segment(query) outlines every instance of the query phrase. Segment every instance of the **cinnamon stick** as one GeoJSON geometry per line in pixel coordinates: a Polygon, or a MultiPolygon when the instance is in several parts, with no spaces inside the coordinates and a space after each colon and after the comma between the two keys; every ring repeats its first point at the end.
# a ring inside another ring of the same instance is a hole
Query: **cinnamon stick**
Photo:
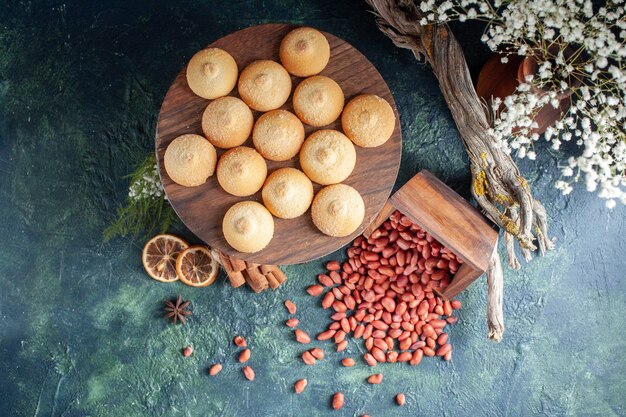
{"type": "Polygon", "coordinates": [[[280,283],[276,277],[272,272],[269,272],[263,275],[266,277],[266,278],[271,289],[272,288],[274,290],[279,287],[281,283],[280,283]]]}
{"type": "Polygon", "coordinates": [[[268,288],[269,284],[267,278],[262,274],[258,268],[249,268],[251,269],[246,269],[244,273],[244,277],[249,285],[255,293],[259,293],[268,288]]]}
{"type": "Polygon", "coordinates": [[[279,267],[275,267],[275,268],[272,272],[272,274],[276,277],[280,284],[281,283],[282,284],[287,278],[286,276],[279,267]]]}

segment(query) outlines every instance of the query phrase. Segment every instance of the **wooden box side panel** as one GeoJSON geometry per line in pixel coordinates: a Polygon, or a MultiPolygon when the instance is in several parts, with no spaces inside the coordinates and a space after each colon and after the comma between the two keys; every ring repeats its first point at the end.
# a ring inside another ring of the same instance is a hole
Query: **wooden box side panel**
{"type": "Polygon", "coordinates": [[[449,248],[465,262],[478,271],[485,271],[488,267],[490,257],[497,242],[498,234],[478,211],[466,201],[428,171],[424,170],[415,176],[390,198],[390,204],[409,217],[427,231],[441,243],[449,248]]]}

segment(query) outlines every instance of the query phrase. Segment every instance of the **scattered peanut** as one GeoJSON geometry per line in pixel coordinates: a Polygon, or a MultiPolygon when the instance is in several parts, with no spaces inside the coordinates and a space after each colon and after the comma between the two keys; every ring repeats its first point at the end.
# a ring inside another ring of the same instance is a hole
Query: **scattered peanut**
{"type": "Polygon", "coordinates": [[[222,365],[218,363],[219,364],[215,364],[209,368],[209,375],[214,376],[218,374],[222,369],[222,365]]]}
{"type": "Polygon", "coordinates": [[[303,362],[308,365],[312,365],[316,363],[316,359],[315,358],[311,353],[310,351],[307,351],[303,352],[301,357],[302,357],[303,362]]]}
{"type": "Polygon", "coordinates": [[[355,365],[355,361],[351,358],[348,357],[343,359],[342,360],[341,362],[344,367],[351,367],[355,365]]]}
{"type": "Polygon", "coordinates": [[[233,340],[233,342],[236,346],[241,347],[247,347],[247,343],[245,339],[241,336],[235,336],[233,340]]]}
{"type": "Polygon", "coordinates": [[[184,357],[188,357],[192,355],[193,351],[193,348],[190,346],[188,346],[183,349],[182,354],[184,357]]]}
{"type": "Polygon", "coordinates": [[[314,348],[310,350],[311,355],[318,360],[320,360],[324,359],[324,352],[319,348],[314,348]]]}
{"type": "Polygon", "coordinates": [[[245,366],[242,371],[243,371],[244,376],[250,381],[254,381],[255,377],[255,374],[253,369],[249,366],[245,366]]]}
{"type": "Polygon", "coordinates": [[[404,406],[406,402],[405,395],[402,393],[398,393],[395,398],[397,405],[402,406],[404,406]]]}
{"type": "Polygon", "coordinates": [[[290,300],[286,300],[284,303],[285,306],[290,315],[291,313],[292,315],[296,313],[297,309],[296,305],[290,300]]]}
{"type": "Polygon", "coordinates": [[[369,377],[368,376],[367,382],[371,384],[379,384],[382,382],[383,378],[383,374],[377,373],[379,374],[374,374],[369,377]]]}
{"type": "Polygon", "coordinates": [[[312,285],[307,288],[307,293],[312,296],[319,296],[324,291],[324,287],[321,285],[312,285]]]}
{"type": "Polygon", "coordinates": [[[291,328],[294,328],[298,326],[299,322],[299,320],[295,318],[291,318],[285,321],[285,325],[291,328]]]}
{"type": "Polygon", "coordinates": [[[238,359],[240,363],[244,363],[248,361],[250,359],[251,353],[250,349],[244,349],[240,354],[238,359]]]}
{"type": "Polygon", "coordinates": [[[299,394],[303,392],[308,384],[307,379],[299,379],[294,385],[294,389],[296,394],[299,394]]]}
{"type": "Polygon", "coordinates": [[[299,329],[294,330],[294,331],[296,339],[299,343],[306,344],[310,343],[311,341],[310,336],[305,332],[299,329]]]}
{"type": "Polygon", "coordinates": [[[343,394],[340,392],[336,392],[338,393],[335,393],[332,399],[332,406],[334,410],[338,410],[342,408],[344,404],[345,399],[343,394]]]}

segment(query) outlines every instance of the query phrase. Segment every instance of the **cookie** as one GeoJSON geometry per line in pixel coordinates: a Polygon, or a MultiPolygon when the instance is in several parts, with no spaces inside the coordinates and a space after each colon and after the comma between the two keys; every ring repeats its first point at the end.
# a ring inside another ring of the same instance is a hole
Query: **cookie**
{"type": "Polygon", "coordinates": [[[237,65],[233,57],[227,52],[218,48],[208,48],[198,52],[192,57],[187,66],[186,76],[188,84],[192,91],[197,95],[206,99],[214,99],[225,96],[233,90],[237,81],[238,71],[237,65]]]}
{"type": "Polygon", "coordinates": [[[227,96],[212,101],[206,108],[202,117],[202,129],[206,137],[214,146],[227,149],[241,145],[245,142],[250,135],[254,123],[252,111],[243,101],[235,97],[227,96]]]}
{"type": "Polygon", "coordinates": [[[327,39],[321,32],[309,27],[302,27],[293,30],[284,37],[281,42],[279,52],[280,61],[287,71],[293,75],[300,77],[307,77],[318,74],[325,68],[329,61],[330,55],[330,47],[327,39]]]}
{"type": "Polygon", "coordinates": [[[396,119],[393,109],[387,101],[378,96],[370,94],[355,96],[346,106],[342,115],[342,128],[347,137],[357,145],[363,147],[376,147],[385,143],[391,136],[394,130],[396,119]]]}
{"type": "Polygon", "coordinates": [[[313,198],[313,187],[311,182],[307,176],[299,170],[294,168],[284,168],[276,170],[268,177],[262,190],[262,198],[265,206],[275,217],[286,219],[292,219],[304,214],[309,207],[313,198]]]}
{"type": "Polygon", "coordinates": [[[227,192],[236,196],[248,196],[253,194],[260,190],[267,176],[267,168],[266,163],[262,156],[252,148],[241,146],[226,151],[220,158],[217,165],[217,179],[221,187],[227,192]]]}
{"type": "Polygon", "coordinates": [[[318,229],[324,234],[335,237],[342,237],[347,236],[356,231],[363,221],[365,211],[363,199],[357,190],[345,184],[335,184],[324,188],[317,193],[312,203],[311,212],[313,222],[318,229]]]}
{"type": "Polygon", "coordinates": [[[319,130],[310,135],[306,140],[303,145],[300,152],[300,165],[307,176],[314,182],[324,185],[339,183],[346,179],[352,172],[356,163],[356,152],[353,144],[346,136],[335,130],[319,130]]]}
{"type": "Polygon", "coordinates": [[[185,134],[174,139],[168,146],[164,155],[164,166],[168,175],[173,181],[182,186],[191,187],[203,184],[214,173],[216,164],[217,156],[216,151],[212,144],[202,136],[193,134],[185,134]]]}
{"type": "Polygon", "coordinates": [[[252,253],[260,251],[268,245],[273,237],[274,229],[274,222],[271,214],[264,206],[256,202],[250,201],[243,201],[235,204],[227,211],[223,219],[222,226],[222,230],[225,238],[229,245],[239,252],[248,253],[252,253]]]}
{"type": "Polygon", "coordinates": [[[239,79],[238,86],[239,95],[246,104],[251,108],[258,111],[268,111],[276,109],[282,106],[287,100],[291,92],[291,77],[284,67],[276,62],[269,60],[259,60],[250,64],[243,70],[239,79]]]}
{"type": "Polygon", "coordinates": [[[307,78],[300,83],[295,90],[293,98],[293,104],[296,115],[305,123],[315,127],[325,126],[335,121],[341,114],[344,104],[344,95],[342,89],[335,81],[328,77],[319,75],[307,78]]]}
{"type": "Polygon", "coordinates": [[[255,147],[260,154],[267,159],[275,161],[285,161],[297,155],[303,143],[305,134],[304,127],[299,119],[291,112],[284,110],[276,110],[263,114],[256,122],[252,134],[253,142],[255,147]]]}

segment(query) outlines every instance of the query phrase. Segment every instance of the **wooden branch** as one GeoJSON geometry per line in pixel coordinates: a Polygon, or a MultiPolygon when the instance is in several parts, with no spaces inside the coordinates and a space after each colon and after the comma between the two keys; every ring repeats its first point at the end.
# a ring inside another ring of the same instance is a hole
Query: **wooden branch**
{"type": "MultiPolygon", "coordinates": [[[[527,181],[522,176],[512,157],[499,149],[488,131],[490,124],[484,107],[477,95],[460,44],[446,25],[420,25],[422,15],[414,2],[407,0],[366,0],[374,10],[379,28],[399,47],[410,49],[418,60],[429,63],[440,84],[441,90],[454,119],[469,157],[472,177],[472,193],[481,209],[493,222],[504,230],[509,265],[513,268],[519,268],[519,262],[515,253],[515,239],[519,244],[521,253],[527,261],[531,259],[531,251],[536,249],[534,242],[536,238],[542,255],[548,250],[553,249],[553,241],[548,238],[546,211],[539,201],[534,199],[527,181]]],[[[492,271],[488,276],[488,320],[491,338],[500,341],[504,328],[502,314],[503,278],[500,260],[496,253],[493,257],[492,271]]]]}
{"type": "Polygon", "coordinates": [[[503,272],[496,246],[492,255],[489,268],[487,271],[487,278],[488,288],[491,288],[488,294],[488,309],[487,314],[488,322],[489,338],[497,342],[501,341],[504,332],[503,303],[503,272]]]}

